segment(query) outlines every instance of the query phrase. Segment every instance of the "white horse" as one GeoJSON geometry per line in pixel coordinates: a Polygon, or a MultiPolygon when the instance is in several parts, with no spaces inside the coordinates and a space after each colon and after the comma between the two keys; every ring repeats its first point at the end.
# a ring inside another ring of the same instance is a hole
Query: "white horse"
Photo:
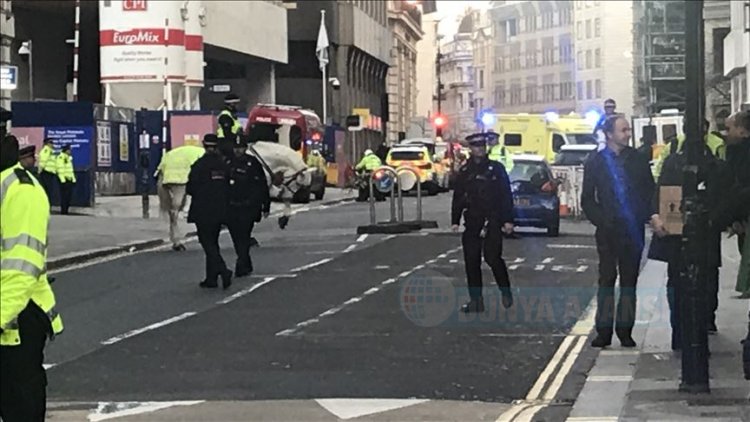
{"type": "Polygon", "coordinates": [[[282,215],[278,221],[280,228],[284,229],[291,216],[291,202],[294,195],[299,189],[309,189],[312,182],[312,175],[315,169],[308,168],[304,161],[299,153],[288,147],[274,142],[259,141],[249,144],[247,154],[254,156],[260,161],[265,170],[271,197],[281,200],[284,206],[282,215]]]}

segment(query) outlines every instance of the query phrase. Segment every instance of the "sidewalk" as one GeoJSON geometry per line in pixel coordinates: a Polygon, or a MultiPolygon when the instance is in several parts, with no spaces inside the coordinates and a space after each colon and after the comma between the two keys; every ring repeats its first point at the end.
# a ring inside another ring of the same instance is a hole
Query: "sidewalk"
{"type": "Polygon", "coordinates": [[[639,303],[636,327],[633,334],[638,346],[635,350],[622,349],[614,338],[613,347],[601,351],[572,410],[568,421],[692,421],[696,420],[727,421],[750,421],[750,381],[744,380],[742,373],[742,351],[740,341],[747,333],[747,317],[750,301],[738,299],[734,289],[739,261],[739,255],[734,239],[725,239],[722,246],[723,264],[720,273],[719,309],[717,315],[718,334],[709,336],[711,356],[709,363],[711,393],[694,395],[677,391],[682,373],[680,355],[671,351],[671,332],[668,307],[666,303],[666,264],[653,261],[647,263],[640,277],[638,287],[639,303]]]}
{"type": "MultiPolygon", "coordinates": [[[[89,259],[132,250],[137,250],[168,243],[168,223],[165,216],[160,218],[158,196],[149,196],[150,219],[142,219],[142,201],[141,196],[96,197],[96,206],[92,208],[71,208],[72,215],[65,216],[53,214],[50,221],[49,234],[48,267],[52,269],[89,259]]],[[[349,193],[341,189],[327,187],[325,198],[321,201],[312,201],[308,204],[293,204],[293,209],[297,209],[341,202],[356,197],[356,192],[349,193]]],[[[196,227],[183,220],[180,225],[183,235],[192,236],[196,227]]],[[[272,202],[271,214],[279,212],[283,209],[283,204],[272,202]]]]}

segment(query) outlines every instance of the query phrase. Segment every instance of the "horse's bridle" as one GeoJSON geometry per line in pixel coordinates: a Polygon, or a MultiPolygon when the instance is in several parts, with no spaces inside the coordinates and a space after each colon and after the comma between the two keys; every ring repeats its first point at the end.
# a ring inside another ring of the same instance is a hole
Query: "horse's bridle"
{"type": "MultiPolygon", "coordinates": [[[[290,186],[295,180],[297,177],[307,171],[307,168],[301,170],[295,173],[284,179],[280,185],[274,185],[273,182],[274,173],[270,167],[265,161],[260,154],[256,151],[252,145],[248,144],[248,148],[258,160],[264,169],[268,174],[272,181],[271,184],[278,187],[283,186],[283,188],[289,191],[293,196],[297,194],[298,189],[294,191],[290,186]]],[[[277,199],[281,199],[284,190],[280,189],[277,199]]]]}

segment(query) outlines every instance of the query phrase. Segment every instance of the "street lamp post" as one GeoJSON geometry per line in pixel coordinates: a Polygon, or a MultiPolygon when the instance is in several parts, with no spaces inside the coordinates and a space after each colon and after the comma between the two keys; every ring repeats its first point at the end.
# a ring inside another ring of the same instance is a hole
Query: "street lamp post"
{"type": "Polygon", "coordinates": [[[34,97],[33,80],[33,53],[32,42],[33,41],[30,40],[22,42],[21,46],[18,51],[18,55],[28,55],[29,59],[28,67],[29,67],[28,79],[29,87],[29,100],[33,101],[34,97]]]}

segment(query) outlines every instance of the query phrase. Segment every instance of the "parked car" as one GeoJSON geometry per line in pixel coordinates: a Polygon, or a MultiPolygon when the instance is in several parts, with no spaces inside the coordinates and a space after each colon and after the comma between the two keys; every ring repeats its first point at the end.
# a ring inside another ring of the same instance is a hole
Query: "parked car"
{"type": "Polygon", "coordinates": [[[427,147],[420,144],[414,144],[410,145],[395,145],[389,151],[386,160],[386,164],[395,168],[406,166],[413,168],[416,172],[418,176],[422,191],[430,195],[436,195],[444,188],[441,188],[432,158],[427,147]]]}
{"type": "Polygon", "coordinates": [[[583,165],[591,154],[597,150],[597,144],[584,144],[580,145],[563,145],[555,157],[554,166],[578,166],[583,165]]]}
{"type": "Polygon", "coordinates": [[[554,179],[553,175],[543,156],[537,155],[513,155],[514,165],[509,175],[515,210],[514,224],[518,226],[534,227],[547,229],[547,234],[551,236],[558,236],[560,224],[560,203],[557,193],[558,181],[554,179]]]}

